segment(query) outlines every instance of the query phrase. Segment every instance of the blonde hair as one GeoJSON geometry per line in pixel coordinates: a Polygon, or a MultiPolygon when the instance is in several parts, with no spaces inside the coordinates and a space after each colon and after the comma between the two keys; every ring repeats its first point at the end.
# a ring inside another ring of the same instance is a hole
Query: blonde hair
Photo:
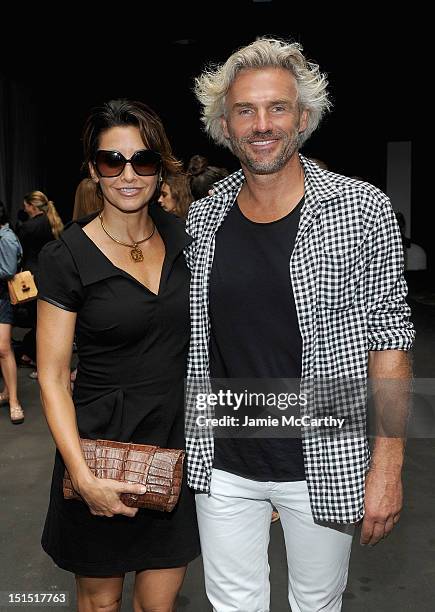
{"type": "Polygon", "coordinates": [[[254,42],[234,52],[224,64],[206,69],[195,81],[195,93],[202,106],[202,112],[201,119],[207,132],[216,143],[230,148],[228,141],[223,132],[221,119],[225,114],[225,98],[227,93],[239,72],[246,69],[279,68],[286,69],[295,77],[298,91],[298,99],[300,111],[308,110],[308,125],[304,132],[299,133],[299,148],[317,128],[323,116],[332,106],[328,96],[327,87],[328,83],[326,74],[321,73],[318,65],[307,60],[302,53],[302,46],[295,42],[291,43],[281,40],[270,38],[259,38],[254,42]]]}
{"type": "Polygon", "coordinates": [[[64,227],[62,220],[58,214],[53,202],[49,200],[43,192],[35,190],[29,193],[24,196],[24,201],[28,204],[35,206],[39,210],[46,214],[54,237],[58,239],[64,227]]]}
{"type": "Polygon", "coordinates": [[[78,185],[76,190],[74,204],[72,219],[75,220],[88,215],[101,209],[103,205],[101,196],[97,186],[91,178],[84,178],[78,185]]]}

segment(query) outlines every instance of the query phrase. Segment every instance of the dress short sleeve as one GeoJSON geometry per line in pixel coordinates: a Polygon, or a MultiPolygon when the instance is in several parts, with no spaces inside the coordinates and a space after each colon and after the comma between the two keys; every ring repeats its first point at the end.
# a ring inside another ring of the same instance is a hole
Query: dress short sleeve
{"type": "Polygon", "coordinates": [[[84,296],[84,289],[77,269],[73,258],[67,246],[60,240],[55,240],[45,245],[39,254],[38,269],[38,299],[46,301],[62,309],[73,312],[78,312],[83,302],[84,296]]]}

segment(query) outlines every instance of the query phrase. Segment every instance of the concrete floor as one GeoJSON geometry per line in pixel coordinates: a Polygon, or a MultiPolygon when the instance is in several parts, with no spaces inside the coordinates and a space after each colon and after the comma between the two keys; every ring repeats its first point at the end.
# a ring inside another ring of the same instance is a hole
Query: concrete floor
{"type": "MultiPolygon", "coordinates": [[[[54,608],[61,610],[75,610],[74,581],[72,575],[56,567],[40,547],[39,541],[47,503],[54,448],[40,408],[37,383],[27,377],[31,370],[20,368],[19,373],[20,398],[27,414],[24,425],[12,426],[9,421],[7,407],[0,409],[0,501],[1,513],[0,536],[0,592],[32,591],[43,592],[50,590],[67,591],[70,595],[70,606],[54,608]]],[[[405,505],[400,523],[389,538],[374,548],[361,548],[355,538],[351,558],[349,579],[344,598],[343,611],[348,612],[403,612],[408,611],[433,612],[435,605],[435,439],[410,439],[407,448],[407,459],[404,471],[405,505]]],[[[414,318],[418,333],[414,354],[415,377],[435,378],[435,307],[425,303],[414,303],[414,318]]],[[[289,610],[286,593],[286,564],[281,527],[278,522],[271,527],[270,562],[271,568],[272,612],[284,612],[289,610]]],[[[211,612],[204,593],[201,559],[197,559],[189,568],[180,599],[178,609],[183,612],[211,612]]],[[[133,575],[129,575],[126,580],[123,611],[132,612],[131,597],[133,575]]],[[[14,611],[17,606],[0,606],[1,610],[14,611]]],[[[42,605],[40,609],[53,609],[42,605]]],[[[24,605],[24,609],[35,609],[24,605]]]]}

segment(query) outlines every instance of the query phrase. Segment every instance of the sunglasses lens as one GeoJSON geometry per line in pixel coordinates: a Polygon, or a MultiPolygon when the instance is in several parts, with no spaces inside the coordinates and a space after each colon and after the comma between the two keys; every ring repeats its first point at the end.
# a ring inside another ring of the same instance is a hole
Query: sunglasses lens
{"type": "Polygon", "coordinates": [[[133,156],[131,160],[132,165],[134,170],[138,175],[143,176],[151,176],[155,175],[159,172],[161,164],[161,159],[160,154],[151,150],[143,150],[141,151],[137,151],[133,156]]]}
{"type": "Polygon", "coordinates": [[[98,173],[103,177],[113,177],[117,176],[121,173],[123,169],[125,164],[125,160],[119,152],[115,151],[109,151],[99,150],[96,156],[95,163],[98,173]]]}

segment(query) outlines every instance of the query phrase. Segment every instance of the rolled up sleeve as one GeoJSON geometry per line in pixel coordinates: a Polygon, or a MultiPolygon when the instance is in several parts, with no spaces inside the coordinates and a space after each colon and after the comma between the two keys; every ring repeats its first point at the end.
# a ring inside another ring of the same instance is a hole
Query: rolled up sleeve
{"type": "Polygon", "coordinates": [[[386,200],[383,204],[368,241],[368,251],[369,261],[366,277],[366,286],[368,325],[368,351],[395,350],[402,350],[407,351],[411,349],[415,335],[414,327],[410,319],[411,311],[405,299],[408,291],[406,282],[404,278],[404,261],[402,241],[399,228],[390,201],[386,200]]]}

